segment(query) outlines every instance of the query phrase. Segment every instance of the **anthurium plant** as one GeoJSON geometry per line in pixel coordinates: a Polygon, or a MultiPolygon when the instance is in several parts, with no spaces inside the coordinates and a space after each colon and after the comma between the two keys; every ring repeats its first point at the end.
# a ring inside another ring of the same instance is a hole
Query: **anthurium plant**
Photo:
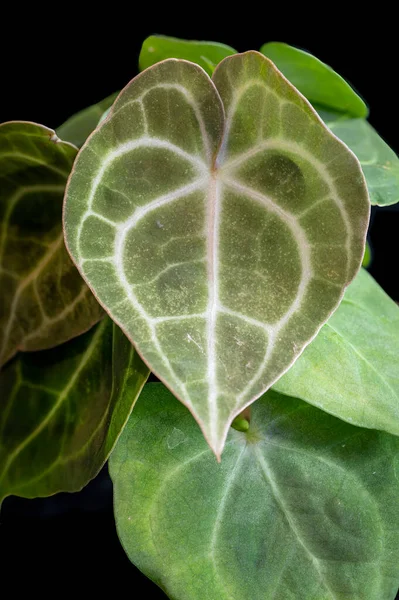
{"type": "Polygon", "coordinates": [[[40,124],[18,121],[0,124],[0,501],[12,494],[29,498],[82,489],[110,457],[118,535],[131,561],[175,600],[394,600],[399,581],[399,309],[362,267],[371,204],[389,205],[399,201],[399,159],[367,122],[368,106],[338,74],[310,54],[282,43],[267,43],[259,50],[240,53],[222,44],[152,36],[143,42],[138,74],[122,91],[75,115],[55,132],[40,124]]]}

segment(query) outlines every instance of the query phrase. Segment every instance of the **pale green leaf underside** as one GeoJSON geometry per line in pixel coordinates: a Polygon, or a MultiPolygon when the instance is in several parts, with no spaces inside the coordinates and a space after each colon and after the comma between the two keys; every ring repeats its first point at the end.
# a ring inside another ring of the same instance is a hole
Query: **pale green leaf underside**
{"type": "Polygon", "coordinates": [[[325,127],[308,104],[265,57],[253,51],[225,59],[215,70],[213,82],[198,66],[185,61],[167,60],[145,71],[123,90],[107,118],[79,154],[67,192],[64,217],[67,246],[81,273],[104,307],[132,340],[148,365],[192,411],[216,454],[220,455],[228,428],[234,417],[272,384],[290,366],[339,303],[343,290],[358,270],[363,254],[370,206],[358,161],[325,127]]]}
{"type": "Polygon", "coordinates": [[[0,365],[6,362],[18,350],[37,350],[51,347],[63,342],[85,331],[101,317],[102,310],[81,278],[65,249],[62,228],[62,203],[67,179],[77,152],[76,148],[59,140],[52,130],[37,124],[25,122],[11,122],[0,125],[0,360],[0,365]]]}
{"type": "Polygon", "coordinates": [[[148,376],[148,370],[126,338],[110,319],[106,318],[98,325],[85,334],[52,350],[20,356],[7,365],[0,375],[0,501],[10,494],[26,497],[48,496],[60,491],[77,491],[95,476],[108,457],[148,376]]]}
{"type": "Polygon", "coordinates": [[[246,433],[230,430],[221,464],[217,464],[188,413],[161,384],[147,384],[110,459],[110,470],[114,485],[114,506],[118,533],[124,548],[132,562],[176,600],[394,600],[399,581],[399,439],[388,434],[354,427],[296,399],[269,392],[253,405],[250,430],[246,433]]]}
{"type": "Polygon", "coordinates": [[[154,35],[148,37],[143,43],[139,58],[139,69],[141,71],[163,60],[171,58],[184,59],[200,65],[211,76],[216,66],[225,58],[236,53],[234,49],[224,44],[214,42],[183,40],[171,37],[154,35]]]}
{"type": "Polygon", "coordinates": [[[271,60],[291,82],[311,103],[328,109],[335,110],[353,117],[367,117],[368,109],[366,105],[345,80],[330,67],[311,54],[307,52],[280,42],[271,42],[263,45],[260,51],[271,60]]]}
{"type": "Polygon", "coordinates": [[[328,126],[336,136],[344,142],[356,155],[361,165],[367,184],[371,203],[382,206],[392,205],[399,201],[399,159],[395,152],[388,146],[369,123],[362,119],[340,119],[332,120],[332,115],[327,115],[325,120],[328,126]]]}
{"type": "Polygon", "coordinates": [[[88,137],[97,126],[104,112],[109,109],[117,97],[118,93],[114,93],[96,104],[86,108],[71,117],[57,129],[57,134],[61,139],[71,143],[78,147],[81,147],[88,137]]]}
{"type": "Polygon", "coordinates": [[[363,268],[348,288],[338,309],[288,372],[274,384],[274,389],[282,393],[298,397],[357,426],[381,429],[399,436],[399,309],[363,268]]]}

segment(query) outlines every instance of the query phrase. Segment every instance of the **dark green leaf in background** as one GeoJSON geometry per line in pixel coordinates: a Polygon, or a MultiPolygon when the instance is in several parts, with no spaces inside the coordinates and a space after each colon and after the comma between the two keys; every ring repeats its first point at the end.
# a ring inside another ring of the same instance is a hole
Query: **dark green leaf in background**
{"type": "Polygon", "coordinates": [[[230,430],[222,463],[217,464],[192,417],[161,384],[148,384],[144,390],[110,460],[111,474],[114,484],[116,524],[122,544],[132,562],[176,600],[394,600],[398,585],[399,539],[399,439],[388,434],[354,427],[296,399],[269,392],[253,405],[250,429],[246,433],[230,430]]]}
{"type": "Polygon", "coordinates": [[[60,491],[75,491],[80,489],[94,477],[106,460],[114,445],[148,376],[148,371],[127,339],[110,319],[106,318],[87,333],[51,350],[20,355],[8,364],[0,374],[0,501],[11,494],[27,497],[47,496],[60,491]]]}
{"type": "Polygon", "coordinates": [[[362,265],[364,268],[368,268],[370,265],[372,261],[372,253],[370,245],[368,241],[366,243],[364,256],[363,257],[362,265]]]}
{"type": "Polygon", "coordinates": [[[112,105],[118,94],[119,93],[114,93],[101,101],[77,113],[71,117],[57,129],[57,134],[60,138],[73,144],[78,147],[81,147],[88,137],[96,127],[104,113],[112,105]]]}
{"type": "Polygon", "coordinates": [[[201,66],[211,76],[216,66],[225,58],[236,53],[234,49],[229,46],[215,42],[211,42],[187,40],[183,40],[171,37],[154,35],[149,37],[144,41],[139,58],[139,68],[141,71],[163,60],[170,58],[184,59],[195,63],[201,66]]]}
{"type": "Polygon", "coordinates": [[[75,147],[58,139],[53,130],[30,122],[12,122],[0,124],[0,365],[6,362],[18,350],[38,350],[55,346],[85,331],[101,317],[102,311],[73,264],[65,248],[62,229],[62,204],[66,181],[70,173],[77,151],[75,147]]]}
{"type": "Polygon", "coordinates": [[[275,63],[278,68],[301,93],[313,104],[323,108],[337,111],[354,117],[367,118],[368,110],[366,105],[345,80],[327,65],[309,53],[286,44],[278,42],[270,42],[263,45],[260,51],[275,63]]]}

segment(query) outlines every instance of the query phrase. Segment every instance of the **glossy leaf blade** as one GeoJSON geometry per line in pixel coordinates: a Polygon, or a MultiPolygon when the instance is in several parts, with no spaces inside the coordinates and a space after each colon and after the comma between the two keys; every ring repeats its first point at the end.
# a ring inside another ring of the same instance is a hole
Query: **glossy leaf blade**
{"type": "Polygon", "coordinates": [[[313,104],[338,111],[356,117],[368,117],[368,107],[345,80],[330,67],[309,53],[286,44],[278,42],[271,42],[263,45],[260,51],[271,60],[301,93],[313,104]]]}
{"type": "Polygon", "coordinates": [[[57,134],[60,138],[73,144],[78,147],[81,147],[88,137],[97,126],[105,111],[110,108],[117,97],[118,93],[114,93],[98,103],[84,109],[71,117],[57,129],[57,134]]]}
{"type": "Polygon", "coordinates": [[[37,124],[25,122],[11,122],[0,125],[0,357],[0,366],[13,356],[17,350],[40,350],[62,343],[88,329],[102,316],[102,310],[81,278],[65,249],[62,228],[62,203],[66,182],[78,150],[67,143],[61,142],[52,130],[37,124]]]}
{"type": "Polygon", "coordinates": [[[358,426],[380,429],[399,436],[399,309],[363,268],[347,291],[338,309],[289,371],[274,384],[274,389],[282,393],[298,397],[324,410],[358,426]]]}
{"type": "Polygon", "coordinates": [[[197,65],[172,59],[156,65],[133,80],[121,94],[106,119],[79,154],[66,196],[64,220],[67,246],[80,271],[104,307],[129,337],[154,373],[190,408],[215,452],[219,457],[230,422],[240,411],[265,391],[293,362],[338,305],[344,289],[359,268],[363,255],[370,206],[364,181],[357,159],[326,129],[310,106],[263,55],[253,52],[227,58],[215,70],[213,83],[197,65]]]}
{"type": "Polygon", "coordinates": [[[352,150],[359,160],[367,183],[371,203],[382,206],[392,205],[399,201],[399,159],[395,152],[388,146],[369,123],[362,119],[354,119],[340,120],[327,120],[327,124],[334,134],[340,139],[352,150]]]}
{"type": "Polygon", "coordinates": [[[234,49],[229,46],[215,42],[211,42],[187,40],[183,40],[171,37],[154,35],[149,37],[144,41],[139,58],[139,66],[140,72],[163,60],[171,58],[184,59],[200,65],[211,76],[216,66],[225,58],[236,53],[234,49]]]}
{"type": "Polygon", "coordinates": [[[148,370],[121,331],[107,318],[87,333],[50,351],[20,356],[6,366],[0,375],[0,387],[2,391],[0,402],[0,501],[11,494],[27,497],[47,496],[60,491],[75,491],[80,489],[94,477],[107,459],[117,439],[148,376],[148,370]]]}
{"type": "Polygon", "coordinates": [[[294,398],[285,397],[270,391],[253,405],[250,429],[246,433],[230,430],[221,466],[216,463],[190,416],[161,384],[147,384],[110,460],[110,470],[114,485],[114,505],[118,534],[130,560],[175,600],[231,599],[248,600],[394,600],[399,582],[399,480],[397,476],[399,449],[399,439],[388,434],[354,427],[294,398]]]}

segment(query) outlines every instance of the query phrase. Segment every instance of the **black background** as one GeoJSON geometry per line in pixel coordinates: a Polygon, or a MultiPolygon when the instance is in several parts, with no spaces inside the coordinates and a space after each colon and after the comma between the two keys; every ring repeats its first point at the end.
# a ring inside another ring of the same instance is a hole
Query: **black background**
{"type": "MultiPolygon", "coordinates": [[[[223,42],[239,50],[258,49],[267,41],[284,41],[309,51],[330,65],[350,82],[370,106],[370,122],[395,150],[399,150],[399,133],[397,123],[397,72],[398,54],[393,21],[385,14],[379,19],[376,12],[349,17],[344,8],[306,15],[302,11],[295,16],[286,5],[278,16],[275,7],[270,11],[252,6],[223,4],[224,19],[215,20],[214,6],[192,4],[178,10],[167,10],[161,15],[157,6],[150,7],[145,15],[139,5],[95,7],[84,17],[83,6],[65,5],[39,11],[36,6],[31,12],[21,6],[2,8],[2,24],[0,86],[0,121],[18,119],[35,121],[56,128],[75,112],[122,88],[137,72],[137,61],[142,41],[150,34],[157,33],[190,39],[205,39],[223,42]]],[[[117,539],[112,511],[112,486],[105,467],[98,477],[78,494],[60,494],[52,498],[29,500],[9,498],[4,501],[0,518],[0,564],[2,593],[9,588],[16,595],[24,593],[50,595],[67,594],[126,593],[132,598],[167,598],[130,564],[117,539]]],[[[399,213],[395,208],[373,210],[370,239],[374,254],[371,273],[394,299],[399,300],[397,237],[399,213]]]]}

